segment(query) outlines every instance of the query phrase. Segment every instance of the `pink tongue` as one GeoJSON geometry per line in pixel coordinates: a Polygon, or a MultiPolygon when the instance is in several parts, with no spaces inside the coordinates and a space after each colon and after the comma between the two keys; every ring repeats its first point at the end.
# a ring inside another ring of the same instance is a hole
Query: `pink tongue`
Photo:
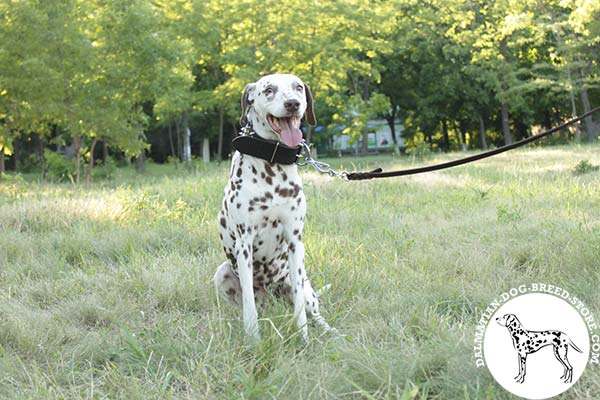
{"type": "Polygon", "coordinates": [[[292,147],[297,147],[301,143],[302,139],[302,133],[300,129],[296,127],[291,124],[291,119],[281,118],[279,122],[281,129],[281,139],[287,146],[292,147]]]}

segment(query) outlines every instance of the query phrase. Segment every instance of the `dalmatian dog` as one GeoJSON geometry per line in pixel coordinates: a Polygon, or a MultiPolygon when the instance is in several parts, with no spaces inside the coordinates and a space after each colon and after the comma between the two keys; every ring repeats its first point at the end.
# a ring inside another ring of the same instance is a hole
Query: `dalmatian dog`
{"type": "Polygon", "coordinates": [[[495,319],[498,324],[507,328],[512,339],[514,347],[517,351],[519,364],[519,372],[515,379],[518,383],[523,383],[526,375],[526,363],[527,355],[534,353],[546,346],[552,346],[556,359],[560,362],[564,369],[563,377],[561,376],[565,383],[570,383],[572,380],[573,368],[569,362],[567,356],[569,346],[581,354],[582,352],[565,333],[557,330],[537,331],[533,331],[525,330],[518,319],[515,314],[507,314],[501,317],[495,319]]]}
{"type": "MultiPolygon", "coordinates": [[[[251,337],[260,338],[259,332],[256,299],[270,289],[274,294],[286,294],[291,296],[298,328],[304,341],[308,341],[307,314],[326,332],[332,329],[319,312],[319,302],[305,271],[305,249],[302,238],[307,205],[296,164],[278,164],[235,151],[233,155],[229,181],[224,190],[224,197],[218,219],[218,229],[227,260],[219,266],[214,276],[214,281],[218,294],[236,303],[241,301],[245,334],[251,337]]],[[[263,77],[256,82],[247,85],[242,97],[242,123],[263,139],[279,141],[289,147],[298,147],[303,139],[299,123],[304,115],[310,125],[316,125],[310,89],[298,77],[288,74],[276,74],[263,77]]]]}

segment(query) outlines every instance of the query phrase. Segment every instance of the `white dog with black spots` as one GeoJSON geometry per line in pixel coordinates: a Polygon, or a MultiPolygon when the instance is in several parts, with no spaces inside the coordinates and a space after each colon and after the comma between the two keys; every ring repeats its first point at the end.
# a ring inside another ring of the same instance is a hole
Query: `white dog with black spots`
{"type": "MultiPolygon", "coordinates": [[[[218,293],[233,301],[242,303],[245,334],[259,339],[258,319],[255,298],[270,288],[277,294],[290,294],[294,305],[294,314],[303,340],[308,341],[307,314],[326,332],[332,329],[319,312],[318,298],[307,277],[305,267],[305,249],[302,239],[302,235],[307,207],[300,176],[296,165],[276,164],[236,151],[232,158],[230,178],[226,187],[218,224],[220,236],[227,258],[216,271],[214,280],[218,293]]],[[[290,147],[298,147],[302,141],[301,118],[305,115],[309,124],[316,125],[310,89],[298,77],[288,74],[276,74],[263,77],[256,82],[246,86],[242,99],[242,124],[249,124],[255,133],[264,139],[277,140],[290,147]]]]}

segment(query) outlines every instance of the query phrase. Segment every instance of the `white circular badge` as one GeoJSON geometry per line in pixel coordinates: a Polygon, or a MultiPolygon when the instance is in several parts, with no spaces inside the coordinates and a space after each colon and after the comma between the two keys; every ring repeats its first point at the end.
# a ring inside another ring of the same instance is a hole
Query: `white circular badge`
{"type": "Polygon", "coordinates": [[[544,399],[555,396],[568,390],[582,375],[588,362],[590,350],[590,338],[586,324],[577,310],[561,298],[546,293],[531,293],[512,298],[497,309],[490,319],[484,334],[483,350],[485,361],[491,373],[497,382],[510,392],[518,396],[530,399],[544,399]]]}

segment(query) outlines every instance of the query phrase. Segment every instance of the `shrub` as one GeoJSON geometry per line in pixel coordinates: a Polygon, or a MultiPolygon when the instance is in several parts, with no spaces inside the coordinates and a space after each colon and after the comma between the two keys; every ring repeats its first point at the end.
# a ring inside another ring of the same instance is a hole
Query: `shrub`
{"type": "Polygon", "coordinates": [[[46,161],[47,175],[50,179],[59,181],[63,181],[72,180],[76,170],[75,161],[73,160],[68,160],[64,155],[54,152],[47,150],[46,149],[44,154],[46,161]]]}
{"type": "Polygon", "coordinates": [[[92,174],[93,178],[106,179],[114,179],[114,174],[117,169],[117,163],[112,157],[107,157],[105,161],[100,162],[93,167],[92,174]]]}
{"type": "Polygon", "coordinates": [[[578,175],[587,173],[600,170],[600,166],[595,165],[591,164],[588,160],[582,160],[576,165],[574,169],[574,173],[578,175]]]}
{"type": "Polygon", "coordinates": [[[18,171],[24,173],[37,173],[41,172],[41,164],[39,156],[37,153],[31,153],[26,155],[19,160],[18,171]]]}
{"type": "Polygon", "coordinates": [[[414,158],[419,159],[428,157],[432,155],[433,153],[428,143],[424,142],[420,142],[415,146],[406,149],[406,154],[414,158]]]}

